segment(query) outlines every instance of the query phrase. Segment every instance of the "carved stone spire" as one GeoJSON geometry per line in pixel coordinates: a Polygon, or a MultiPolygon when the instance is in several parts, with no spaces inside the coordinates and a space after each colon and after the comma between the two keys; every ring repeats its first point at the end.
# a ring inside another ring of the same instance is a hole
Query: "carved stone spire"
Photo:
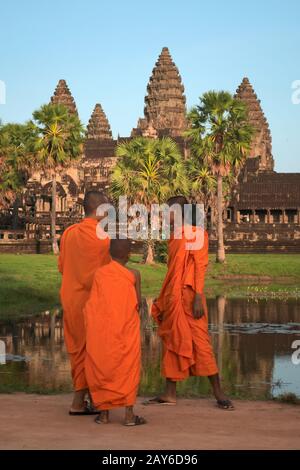
{"type": "Polygon", "coordinates": [[[257,96],[248,78],[244,77],[236,92],[236,97],[246,103],[248,109],[249,123],[253,126],[256,131],[252,141],[249,157],[260,157],[259,169],[271,171],[274,169],[274,162],[272,154],[272,139],[269,125],[261,107],[260,101],[257,96]]]}
{"type": "Polygon", "coordinates": [[[87,129],[87,139],[104,140],[112,140],[112,134],[109,122],[100,104],[96,104],[88,124],[87,129]]]}
{"type": "Polygon", "coordinates": [[[140,134],[146,132],[149,127],[153,128],[161,135],[167,134],[173,136],[180,136],[186,127],[186,99],[184,93],[184,89],[178,69],[173,61],[168,48],[164,47],[153,69],[147,88],[147,95],[145,98],[144,118],[138,121],[138,129],[133,131],[133,135],[140,134]]]}
{"type": "Polygon", "coordinates": [[[61,79],[59,81],[54,93],[54,94],[51,98],[51,103],[56,104],[61,104],[68,108],[69,112],[78,115],[78,114],[75,102],[66,82],[66,81],[61,79]]]}

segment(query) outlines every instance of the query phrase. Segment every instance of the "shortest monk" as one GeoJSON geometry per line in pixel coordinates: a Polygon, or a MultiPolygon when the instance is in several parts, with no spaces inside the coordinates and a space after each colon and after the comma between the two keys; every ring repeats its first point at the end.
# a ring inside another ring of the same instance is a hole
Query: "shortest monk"
{"type": "Polygon", "coordinates": [[[129,426],[141,425],[146,423],[144,418],[134,415],[133,407],[135,403],[140,379],[141,354],[140,320],[138,311],[141,302],[140,273],[125,266],[128,261],[130,252],[130,241],[122,239],[111,240],[110,251],[112,262],[96,270],[90,297],[85,307],[86,335],[86,348],[85,371],[88,384],[94,405],[100,412],[95,421],[99,424],[105,424],[109,422],[109,410],[118,407],[125,407],[125,418],[124,425],[129,426]]]}

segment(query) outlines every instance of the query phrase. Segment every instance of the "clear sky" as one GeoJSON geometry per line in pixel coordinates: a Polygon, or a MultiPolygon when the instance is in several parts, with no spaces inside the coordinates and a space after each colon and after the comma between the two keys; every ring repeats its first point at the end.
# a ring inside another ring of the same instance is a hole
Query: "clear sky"
{"type": "Polygon", "coordinates": [[[292,104],[292,82],[300,79],[300,0],[252,0],[247,2],[238,0],[216,0],[212,1],[192,0],[84,0],[0,0],[0,80],[6,83],[6,104],[0,104],[0,118],[4,122],[21,122],[30,118],[33,110],[49,100],[59,79],[65,78],[75,99],[82,121],[86,124],[96,102],[101,103],[109,119],[114,135],[128,135],[143,112],[143,103],[147,83],[155,62],[163,46],[168,46],[175,62],[179,68],[185,86],[188,108],[196,103],[202,93],[210,89],[224,89],[234,92],[244,76],[248,76],[260,99],[273,134],[273,150],[277,171],[300,172],[300,105],[292,104]]]}

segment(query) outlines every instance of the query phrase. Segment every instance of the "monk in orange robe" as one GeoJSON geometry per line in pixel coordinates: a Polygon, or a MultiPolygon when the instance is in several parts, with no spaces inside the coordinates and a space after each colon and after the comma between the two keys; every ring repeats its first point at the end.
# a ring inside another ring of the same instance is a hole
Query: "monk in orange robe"
{"type": "Polygon", "coordinates": [[[100,267],[110,262],[109,246],[110,242],[109,238],[97,236],[96,231],[97,224],[100,220],[96,212],[99,205],[108,203],[107,197],[97,191],[90,191],[85,195],[84,202],[85,217],[80,223],[72,225],[66,229],[61,238],[59,262],[59,269],[62,274],[62,283],[60,293],[63,311],[65,341],[71,364],[72,379],[75,392],[69,414],[74,415],[95,414],[92,408],[86,405],[85,397],[88,390],[88,386],[85,375],[84,365],[86,350],[86,339],[83,309],[89,297],[95,272],[100,267]]]}
{"type": "Polygon", "coordinates": [[[85,307],[85,315],[87,338],[87,351],[85,361],[85,368],[87,381],[94,405],[101,412],[95,421],[99,424],[105,424],[109,422],[109,411],[117,407],[125,407],[125,420],[124,425],[129,426],[141,425],[146,422],[144,418],[134,415],[133,407],[135,403],[140,379],[141,355],[140,321],[138,310],[141,297],[140,290],[140,276],[138,271],[127,269],[125,265],[129,259],[130,244],[129,240],[111,240],[110,252],[113,259],[110,263],[100,268],[96,272],[90,297],[85,307]]]}
{"type": "MultiPolygon", "coordinates": [[[[202,228],[184,225],[181,229],[181,239],[175,238],[172,228],[174,221],[174,214],[171,210],[170,215],[171,235],[168,245],[168,269],[159,298],[153,303],[152,314],[159,325],[158,333],[162,339],[163,345],[162,373],[166,380],[166,393],[146,402],[146,404],[161,404],[172,405],[176,404],[176,382],[183,380],[190,376],[207,376],[210,381],[219,407],[223,409],[234,409],[231,401],[226,398],[221,389],[217,366],[212,348],[208,330],[208,314],[205,296],[203,292],[204,286],[205,273],[208,263],[208,235],[202,228]],[[196,241],[197,234],[199,243],[195,249],[190,249],[192,243],[196,241]]],[[[172,197],[168,202],[171,209],[174,204],[179,205],[182,218],[184,205],[189,203],[184,196],[172,197]]]]}

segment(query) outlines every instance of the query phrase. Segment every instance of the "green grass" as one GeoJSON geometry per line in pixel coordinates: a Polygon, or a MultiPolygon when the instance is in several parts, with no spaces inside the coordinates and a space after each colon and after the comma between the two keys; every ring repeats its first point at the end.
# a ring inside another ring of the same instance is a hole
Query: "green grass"
{"type": "Polygon", "coordinates": [[[137,269],[140,271],[142,279],[142,287],[143,295],[151,297],[152,296],[156,296],[158,294],[166,273],[166,265],[164,264],[146,265],[141,263],[141,258],[138,256],[133,256],[128,266],[129,267],[137,269]]]}
{"type": "MultiPolygon", "coordinates": [[[[226,264],[222,265],[216,264],[212,254],[206,282],[206,291],[208,295],[213,297],[220,294],[225,294],[231,297],[257,296],[261,297],[278,296],[300,296],[300,255],[267,254],[263,255],[243,255],[228,255],[226,264]]],[[[57,270],[57,258],[52,255],[23,255],[1,254],[0,259],[0,317],[21,316],[25,314],[32,314],[58,306],[59,302],[60,275],[57,270]]],[[[142,277],[142,289],[145,296],[157,296],[166,272],[166,266],[162,264],[151,266],[140,264],[140,256],[133,256],[129,265],[140,270],[142,277]]]]}
{"type": "Polygon", "coordinates": [[[215,263],[211,263],[211,276],[237,275],[244,276],[269,276],[274,279],[283,277],[292,278],[295,280],[300,279],[300,255],[278,254],[232,254],[227,256],[226,263],[223,265],[215,263]]]}
{"type": "Polygon", "coordinates": [[[32,314],[51,308],[59,304],[59,297],[60,275],[57,269],[57,258],[52,255],[18,255],[2,254],[0,257],[0,318],[7,314],[13,315],[32,314]]]}

